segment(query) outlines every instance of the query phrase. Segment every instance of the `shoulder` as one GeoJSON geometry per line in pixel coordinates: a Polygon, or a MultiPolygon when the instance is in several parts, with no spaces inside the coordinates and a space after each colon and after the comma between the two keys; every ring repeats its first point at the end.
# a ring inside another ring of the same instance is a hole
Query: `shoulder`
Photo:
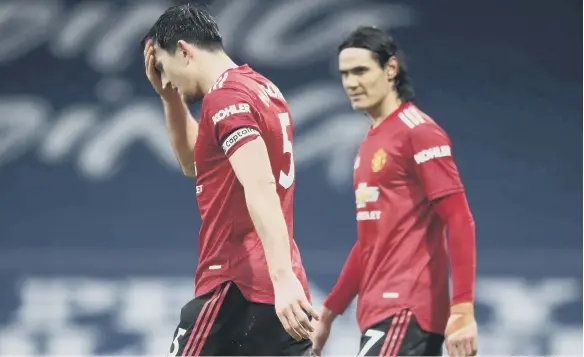
{"type": "Polygon", "coordinates": [[[443,128],[428,115],[413,104],[411,104],[402,110],[397,116],[398,120],[399,120],[406,138],[410,140],[419,141],[440,138],[449,140],[447,134],[443,128]]]}
{"type": "Polygon", "coordinates": [[[213,117],[217,115],[222,116],[229,114],[240,113],[252,113],[254,110],[254,102],[250,95],[249,90],[234,83],[231,82],[217,88],[213,88],[203,99],[202,106],[202,112],[204,116],[213,117]]]}
{"type": "Polygon", "coordinates": [[[245,86],[241,85],[233,81],[231,81],[220,86],[211,88],[211,89],[204,97],[202,103],[203,107],[217,105],[217,103],[222,104],[232,102],[239,100],[251,100],[249,88],[245,86]]]}

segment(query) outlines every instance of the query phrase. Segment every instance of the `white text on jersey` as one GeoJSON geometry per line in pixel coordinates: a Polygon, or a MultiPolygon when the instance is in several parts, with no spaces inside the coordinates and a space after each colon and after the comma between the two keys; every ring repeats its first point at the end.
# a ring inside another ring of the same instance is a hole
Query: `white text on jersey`
{"type": "Polygon", "coordinates": [[[214,124],[216,124],[223,119],[230,116],[230,115],[242,113],[251,113],[250,105],[246,103],[241,103],[239,104],[234,104],[220,110],[212,116],[212,121],[213,119],[214,124]]]}
{"type": "Polygon", "coordinates": [[[450,146],[446,145],[434,147],[427,149],[423,150],[414,155],[414,158],[417,164],[423,163],[432,159],[443,157],[451,156],[451,150],[450,146]]]}
{"type": "Polygon", "coordinates": [[[370,220],[379,220],[381,215],[381,211],[359,211],[361,212],[357,212],[357,216],[356,217],[357,221],[370,220]]]}
{"type": "Polygon", "coordinates": [[[258,131],[252,128],[245,127],[236,130],[232,133],[223,141],[222,145],[223,151],[227,154],[231,148],[235,144],[240,140],[251,135],[256,136],[260,135],[258,131]]]}
{"type": "Polygon", "coordinates": [[[267,86],[265,86],[260,84],[259,87],[258,95],[259,97],[266,106],[270,106],[270,97],[275,98],[282,100],[285,100],[283,95],[280,91],[274,84],[268,82],[267,86]]]}

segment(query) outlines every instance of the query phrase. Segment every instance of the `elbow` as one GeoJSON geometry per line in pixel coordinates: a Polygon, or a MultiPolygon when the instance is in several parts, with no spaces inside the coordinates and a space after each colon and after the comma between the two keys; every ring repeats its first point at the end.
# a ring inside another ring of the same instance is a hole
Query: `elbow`
{"type": "Polygon", "coordinates": [[[188,178],[196,178],[196,174],[195,174],[194,170],[191,170],[187,168],[181,166],[182,171],[184,176],[188,178]]]}

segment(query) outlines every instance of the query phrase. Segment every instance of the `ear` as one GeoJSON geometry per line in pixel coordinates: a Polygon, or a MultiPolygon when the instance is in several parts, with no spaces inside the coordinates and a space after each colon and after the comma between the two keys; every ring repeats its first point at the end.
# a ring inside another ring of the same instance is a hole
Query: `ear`
{"type": "Polygon", "coordinates": [[[177,51],[180,53],[177,53],[180,57],[185,59],[188,61],[192,56],[192,46],[187,43],[187,42],[183,40],[179,40],[177,43],[177,51]]]}
{"type": "Polygon", "coordinates": [[[386,65],[385,68],[385,74],[388,81],[393,81],[398,74],[399,72],[399,61],[395,55],[388,60],[386,65]]]}

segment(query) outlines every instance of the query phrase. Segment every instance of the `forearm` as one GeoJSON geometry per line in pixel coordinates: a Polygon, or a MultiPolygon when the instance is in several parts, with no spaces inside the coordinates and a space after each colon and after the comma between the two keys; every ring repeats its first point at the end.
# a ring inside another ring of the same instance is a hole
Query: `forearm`
{"type": "Polygon", "coordinates": [[[342,314],[350,304],[358,293],[360,278],[360,253],[359,242],[357,241],[350,252],[346,262],[336,283],[331,292],[324,301],[324,305],[329,309],[336,314],[342,314]]]}
{"type": "Polygon", "coordinates": [[[452,305],[474,302],[474,291],[476,271],[476,249],[475,224],[464,193],[458,193],[444,198],[435,203],[436,208],[438,213],[447,224],[449,235],[448,243],[449,247],[449,254],[453,288],[452,305]]]}
{"type": "Polygon", "coordinates": [[[198,133],[198,124],[190,112],[189,107],[177,96],[170,99],[163,99],[163,104],[167,131],[169,136],[171,145],[183,172],[186,176],[195,177],[194,156],[194,147],[198,133]]]}
{"type": "Polygon", "coordinates": [[[246,203],[251,217],[262,244],[266,259],[270,275],[273,281],[292,273],[292,267],[289,234],[275,186],[275,182],[251,184],[244,187],[246,203]]]}

